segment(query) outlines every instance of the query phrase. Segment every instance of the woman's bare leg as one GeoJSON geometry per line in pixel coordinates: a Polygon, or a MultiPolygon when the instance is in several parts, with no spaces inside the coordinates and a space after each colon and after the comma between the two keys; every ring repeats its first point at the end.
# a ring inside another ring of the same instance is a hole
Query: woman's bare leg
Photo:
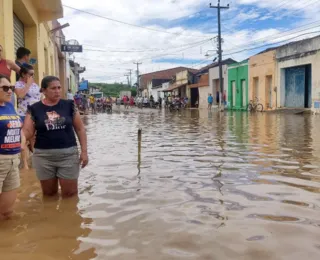
{"type": "Polygon", "coordinates": [[[17,189],[10,191],[1,193],[0,196],[0,220],[8,219],[12,213],[13,211],[13,206],[17,197],[17,189]]]}
{"type": "Polygon", "coordinates": [[[29,158],[29,153],[28,148],[27,150],[26,148],[22,150],[21,153],[21,157],[23,164],[23,169],[25,170],[29,170],[28,160],[29,158]]]}
{"type": "Polygon", "coordinates": [[[43,195],[46,196],[51,197],[56,195],[58,192],[58,180],[57,178],[53,178],[55,179],[43,180],[42,179],[41,184],[43,195]]]}
{"type": "Polygon", "coordinates": [[[63,198],[69,198],[78,195],[78,180],[73,180],[59,179],[59,181],[61,189],[61,194],[63,198]]]}

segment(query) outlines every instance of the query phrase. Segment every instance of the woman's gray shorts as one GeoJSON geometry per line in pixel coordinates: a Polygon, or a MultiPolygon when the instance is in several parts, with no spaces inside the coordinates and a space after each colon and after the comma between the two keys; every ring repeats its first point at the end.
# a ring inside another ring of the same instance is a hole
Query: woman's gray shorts
{"type": "Polygon", "coordinates": [[[70,180],[74,180],[78,179],[80,170],[79,152],[77,147],[70,147],[72,148],[60,149],[35,149],[33,156],[33,166],[36,170],[36,173],[39,180],[47,180],[56,178],[70,180]]]}

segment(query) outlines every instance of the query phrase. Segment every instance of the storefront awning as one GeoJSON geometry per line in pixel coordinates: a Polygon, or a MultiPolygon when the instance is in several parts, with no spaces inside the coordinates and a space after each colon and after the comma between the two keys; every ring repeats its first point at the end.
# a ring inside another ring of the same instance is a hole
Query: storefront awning
{"type": "Polygon", "coordinates": [[[179,85],[173,84],[172,86],[165,90],[162,91],[165,92],[171,92],[176,89],[182,87],[187,86],[187,84],[183,84],[179,85]]]}

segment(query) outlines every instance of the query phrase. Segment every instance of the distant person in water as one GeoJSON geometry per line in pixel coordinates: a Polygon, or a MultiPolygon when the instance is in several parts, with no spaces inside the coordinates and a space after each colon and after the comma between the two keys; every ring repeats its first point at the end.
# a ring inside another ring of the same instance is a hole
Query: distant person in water
{"type": "Polygon", "coordinates": [[[59,78],[52,76],[47,76],[42,80],[41,89],[46,98],[30,106],[23,126],[23,130],[27,140],[31,138],[36,131],[35,149],[33,157],[33,164],[36,170],[37,176],[41,183],[42,191],[44,196],[55,196],[58,192],[58,185],[60,184],[62,195],[64,197],[70,197],[78,194],[78,180],[80,169],[80,165],[83,169],[88,164],[87,143],[87,138],[85,129],[79,113],[73,101],[61,99],[61,84],[59,78]],[[80,143],[81,151],[79,155],[75,133],[77,134],[80,143]]]}
{"type": "Polygon", "coordinates": [[[209,94],[208,97],[208,110],[212,110],[213,99],[212,94],[209,94]]]}

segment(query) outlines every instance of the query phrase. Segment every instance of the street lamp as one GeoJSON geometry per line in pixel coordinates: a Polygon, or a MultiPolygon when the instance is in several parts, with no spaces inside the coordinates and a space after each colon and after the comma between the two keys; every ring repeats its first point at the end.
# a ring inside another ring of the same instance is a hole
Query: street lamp
{"type": "MultiPolygon", "coordinates": [[[[205,55],[206,58],[208,58],[213,55],[209,55],[209,51],[207,51],[207,53],[205,55]]],[[[213,60],[214,63],[217,59],[217,58],[216,56],[213,60]]],[[[212,49],[212,51],[213,51],[213,50],[212,49]]]]}
{"type": "Polygon", "coordinates": [[[61,25],[51,30],[50,32],[53,33],[59,30],[61,30],[65,28],[70,26],[70,24],[68,23],[61,25]]]}
{"type": "Polygon", "coordinates": [[[208,57],[212,56],[214,55],[210,55],[209,52],[217,52],[217,50],[208,50],[205,55],[205,57],[210,58],[208,57]]]}

